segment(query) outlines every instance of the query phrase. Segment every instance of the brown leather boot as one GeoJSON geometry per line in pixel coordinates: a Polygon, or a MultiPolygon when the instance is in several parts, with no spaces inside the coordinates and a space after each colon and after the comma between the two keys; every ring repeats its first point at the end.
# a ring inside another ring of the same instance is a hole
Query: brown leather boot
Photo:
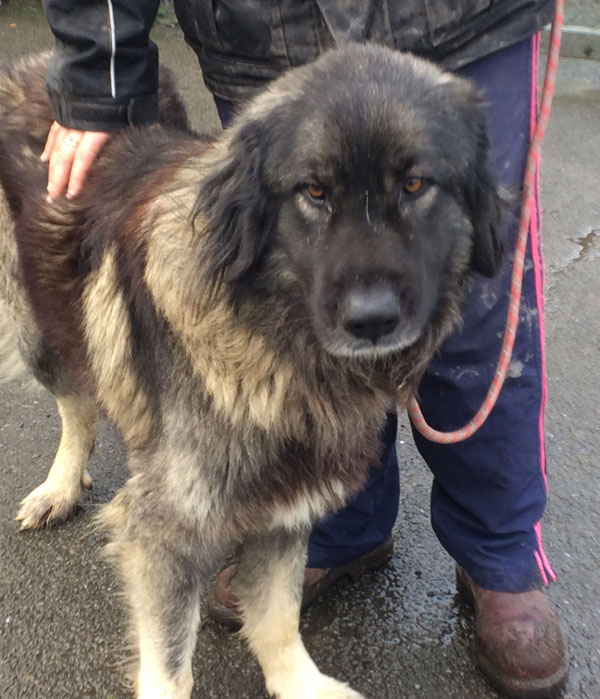
{"type": "MultiPolygon", "coordinates": [[[[344,577],[356,578],[364,573],[384,567],[391,560],[393,553],[393,541],[391,536],[387,541],[372,551],[346,564],[330,568],[305,568],[302,607],[302,612],[323,593],[336,582],[344,577]]],[[[207,602],[208,615],[216,621],[233,630],[239,630],[242,624],[237,606],[238,600],[231,588],[231,580],[235,571],[235,560],[224,567],[217,576],[207,602]]]]}
{"type": "Polygon", "coordinates": [[[475,630],[477,662],[491,684],[499,691],[509,697],[520,699],[545,699],[554,695],[565,684],[568,672],[563,637],[557,617],[543,589],[536,589],[520,593],[501,592],[486,590],[476,584],[465,570],[457,566],[457,589],[463,600],[474,606],[476,626],[475,630]]]}

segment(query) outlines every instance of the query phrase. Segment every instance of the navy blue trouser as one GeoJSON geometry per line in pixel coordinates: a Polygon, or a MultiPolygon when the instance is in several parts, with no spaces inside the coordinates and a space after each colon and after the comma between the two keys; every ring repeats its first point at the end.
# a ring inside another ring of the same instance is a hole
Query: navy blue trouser
{"type": "MultiPolygon", "coordinates": [[[[434,530],[445,549],[486,589],[522,591],[554,576],[541,545],[540,521],[546,502],[545,460],[543,437],[543,415],[546,396],[543,338],[543,274],[538,224],[540,215],[537,208],[532,217],[519,327],[510,372],[495,409],[483,427],[467,441],[453,445],[435,445],[414,432],[416,445],[434,475],[431,499],[431,517],[434,530]]],[[[451,336],[431,364],[419,387],[419,403],[428,422],[437,430],[452,430],[465,425],[481,405],[495,370],[506,320],[512,259],[509,253],[501,273],[493,281],[474,275],[464,307],[464,321],[460,329],[451,336]]],[[[472,80],[487,94],[490,136],[499,176],[515,193],[520,191],[535,105],[539,38],[535,37],[475,61],[458,72],[472,80]]],[[[391,414],[381,436],[384,446],[380,463],[372,466],[365,488],[342,510],[318,524],[311,535],[308,566],[327,567],[343,564],[377,547],[389,537],[399,509],[399,477],[395,446],[397,419],[391,414]]],[[[233,104],[215,99],[223,124],[230,122],[233,104]]],[[[509,251],[518,231],[516,219],[510,234],[509,251]]]]}

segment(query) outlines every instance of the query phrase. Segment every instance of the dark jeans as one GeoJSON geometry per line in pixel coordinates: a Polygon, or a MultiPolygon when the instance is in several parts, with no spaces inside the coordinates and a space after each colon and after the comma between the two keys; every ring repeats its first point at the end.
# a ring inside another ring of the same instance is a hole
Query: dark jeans
{"type": "MultiPolygon", "coordinates": [[[[470,440],[454,445],[437,445],[414,433],[416,445],[435,477],[431,497],[431,520],[442,546],[485,588],[520,592],[554,576],[543,552],[539,522],[546,504],[546,492],[543,420],[546,397],[543,338],[543,271],[539,233],[539,209],[532,216],[519,326],[510,372],[496,407],[483,427],[470,440]]],[[[512,260],[510,253],[500,274],[494,281],[474,275],[464,309],[464,322],[432,362],[419,388],[419,400],[425,417],[434,428],[451,431],[467,423],[480,406],[495,370],[506,320],[512,260]]],[[[499,176],[513,191],[520,191],[535,104],[538,43],[537,36],[476,61],[460,70],[460,74],[473,80],[486,95],[489,108],[489,128],[499,176]]],[[[364,490],[339,512],[320,522],[313,531],[309,548],[309,567],[329,567],[344,563],[375,548],[389,537],[399,509],[399,476],[395,450],[396,418],[390,415],[382,436],[385,447],[380,463],[373,466],[364,490]]],[[[233,104],[215,99],[224,126],[232,119],[233,104]]],[[[510,239],[517,237],[516,215],[510,239]]]]}

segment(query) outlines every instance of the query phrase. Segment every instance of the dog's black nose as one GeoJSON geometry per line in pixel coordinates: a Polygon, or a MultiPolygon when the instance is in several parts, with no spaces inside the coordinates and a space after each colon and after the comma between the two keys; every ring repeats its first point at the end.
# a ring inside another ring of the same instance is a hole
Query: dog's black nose
{"type": "Polygon", "coordinates": [[[397,295],[388,286],[377,286],[365,288],[351,289],[346,295],[340,307],[340,319],[345,331],[361,339],[370,339],[374,344],[381,337],[391,333],[396,328],[400,321],[401,310],[397,295]]]}

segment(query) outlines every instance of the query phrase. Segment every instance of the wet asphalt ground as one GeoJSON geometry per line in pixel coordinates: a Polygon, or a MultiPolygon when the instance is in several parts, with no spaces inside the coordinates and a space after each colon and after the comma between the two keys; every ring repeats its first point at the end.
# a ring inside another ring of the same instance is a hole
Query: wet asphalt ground
{"type": "MultiPolygon", "coordinates": [[[[600,62],[561,60],[559,82],[544,153],[542,180],[547,291],[547,354],[550,396],[547,413],[547,440],[550,500],[544,523],[546,550],[560,580],[549,591],[568,639],[571,675],[562,699],[598,699],[600,695],[600,603],[597,590],[600,573],[598,542],[600,518],[598,458],[600,454],[600,222],[600,62]]],[[[124,699],[129,696],[122,683],[124,613],[114,576],[100,557],[100,545],[89,525],[98,506],[108,501],[126,478],[123,448],[116,434],[103,423],[89,469],[96,485],[76,517],[61,528],[34,533],[19,533],[13,519],[18,502],[44,479],[59,439],[59,424],[52,398],[42,392],[32,393],[16,382],[0,385],[0,699],[58,699],[87,698],[124,699]]],[[[395,556],[387,570],[365,575],[353,584],[342,582],[335,593],[319,601],[304,617],[301,629],[309,651],[323,670],[345,680],[371,699],[492,699],[497,696],[473,666],[473,619],[456,603],[452,561],[440,547],[429,526],[430,473],[413,449],[404,416],[399,436],[399,453],[403,468],[402,510],[395,532],[395,556]]],[[[200,630],[194,664],[195,681],[194,699],[264,699],[261,673],[240,639],[205,619],[200,630]]],[[[216,112],[202,86],[195,59],[176,33],[162,26],[155,32],[163,60],[174,68],[197,130],[217,129],[216,112]]],[[[33,2],[0,5],[0,61],[50,46],[50,34],[33,2]]]]}

